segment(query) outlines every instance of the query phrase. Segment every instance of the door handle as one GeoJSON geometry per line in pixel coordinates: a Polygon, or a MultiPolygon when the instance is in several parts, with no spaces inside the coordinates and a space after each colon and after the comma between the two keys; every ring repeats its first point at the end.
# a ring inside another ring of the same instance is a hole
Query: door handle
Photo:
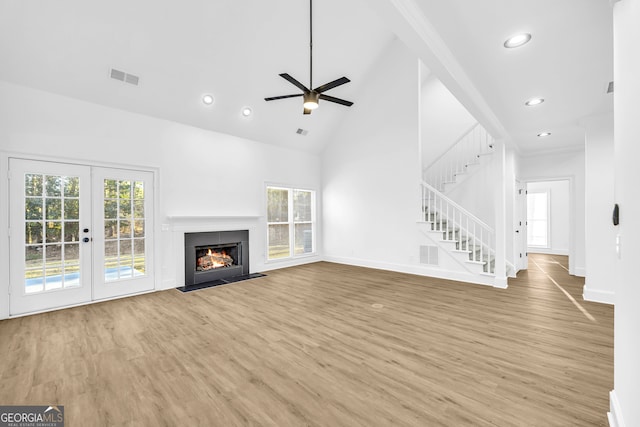
{"type": "Polygon", "coordinates": [[[90,238],[86,237],[84,239],[83,237],[83,242],[88,243],[90,240],[90,238]]]}
{"type": "Polygon", "coordinates": [[[89,229],[88,228],[84,228],[83,231],[84,233],[88,233],[89,231],[89,229]]]}

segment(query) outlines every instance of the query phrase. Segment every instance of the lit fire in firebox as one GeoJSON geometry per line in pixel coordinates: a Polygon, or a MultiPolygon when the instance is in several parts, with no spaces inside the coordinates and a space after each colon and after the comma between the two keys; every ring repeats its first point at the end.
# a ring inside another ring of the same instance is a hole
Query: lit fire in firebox
{"type": "Polygon", "coordinates": [[[196,270],[199,271],[204,271],[219,268],[227,267],[233,265],[233,258],[224,251],[213,251],[209,248],[206,255],[198,257],[196,263],[197,263],[196,270]]]}

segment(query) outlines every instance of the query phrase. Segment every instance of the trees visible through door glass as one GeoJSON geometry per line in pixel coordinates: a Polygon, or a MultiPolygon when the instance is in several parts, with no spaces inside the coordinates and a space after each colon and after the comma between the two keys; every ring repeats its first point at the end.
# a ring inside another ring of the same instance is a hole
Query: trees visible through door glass
{"type": "Polygon", "coordinates": [[[80,264],[78,245],[79,239],[79,202],[80,190],[78,177],[57,175],[34,174],[26,173],[24,179],[25,257],[25,293],[29,294],[79,286],[80,264]]]}
{"type": "Polygon", "coordinates": [[[105,244],[104,275],[106,283],[139,276],[146,274],[145,232],[144,227],[145,216],[144,183],[139,181],[104,179],[104,230],[105,244]]]}

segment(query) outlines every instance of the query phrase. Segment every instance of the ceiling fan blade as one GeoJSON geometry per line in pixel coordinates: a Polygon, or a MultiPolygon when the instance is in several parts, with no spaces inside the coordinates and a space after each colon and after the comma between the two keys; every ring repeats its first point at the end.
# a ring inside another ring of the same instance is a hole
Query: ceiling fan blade
{"type": "Polygon", "coordinates": [[[310,115],[312,111],[311,109],[304,108],[303,114],[306,115],[310,115]]]}
{"type": "Polygon", "coordinates": [[[265,101],[269,101],[282,99],[296,97],[300,97],[304,95],[302,94],[291,94],[293,95],[288,95],[271,97],[265,98],[265,101]]]}
{"type": "Polygon", "coordinates": [[[353,105],[353,102],[330,96],[322,94],[320,94],[319,98],[323,100],[324,100],[347,106],[349,107],[353,105]]]}
{"type": "Polygon", "coordinates": [[[333,81],[320,86],[314,89],[315,92],[321,93],[336,87],[347,83],[351,81],[346,77],[342,77],[333,81]]]}
{"type": "Polygon", "coordinates": [[[300,89],[306,92],[309,92],[309,89],[304,86],[304,85],[294,78],[288,74],[286,73],[281,73],[283,74],[278,74],[282,77],[300,89]]]}

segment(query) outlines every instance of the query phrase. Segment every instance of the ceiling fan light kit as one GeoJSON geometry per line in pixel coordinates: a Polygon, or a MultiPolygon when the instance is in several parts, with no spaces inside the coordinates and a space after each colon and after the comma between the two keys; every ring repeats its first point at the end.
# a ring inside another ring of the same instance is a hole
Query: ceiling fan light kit
{"type": "Polygon", "coordinates": [[[301,90],[303,93],[278,96],[265,98],[265,101],[270,101],[295,97],[303,97],[303,115],[311,114],[311,111],[318,108],[320,99],[349,107],[354,104],[353,102],[330,96],[324,94],[324,92],[351,81],[347,77],[342,77],[326,84],[313,88],[313,57],[312,52],[313,48],[312,13],[313,9],[312,4],[312,0],[309,1],[310,7],[310,70],[309,87],[307,87],[291,76],[286,73],[278,74],[283,78],[301,90]]]}
{"type": "Polygon", "coordinates": [[[305,92],[303,95],[304,102],[303,107],[306,109],[313,110],[317,108],[318,108],[318,102],[319,96],[320,94],[314,91],[310,91],[312,92],[305,92]]]}

